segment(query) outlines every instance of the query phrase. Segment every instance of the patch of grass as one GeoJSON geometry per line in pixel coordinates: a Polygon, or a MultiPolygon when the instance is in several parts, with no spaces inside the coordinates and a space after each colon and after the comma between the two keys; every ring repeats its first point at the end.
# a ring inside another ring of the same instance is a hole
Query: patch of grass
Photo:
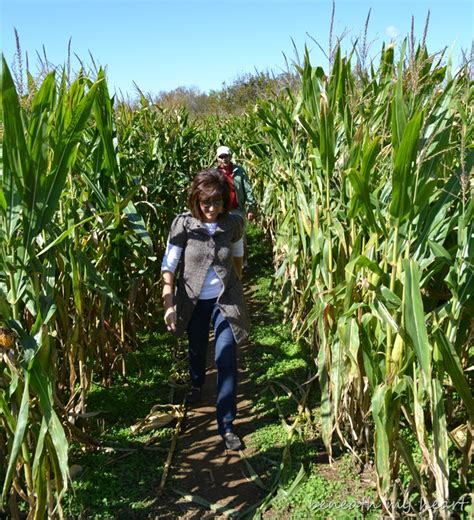
{"type": "Polygon", "coordinates": [[[174,358],[176,345],[170,343],[174,341],[159,331],[142,337],[143,347],[131,354],[126,360],[127,374],[116,381],[108,388],[94,383],[88,397],[88,411],[101,411],[100,415],[79,422],[78,426],[82,427],[100,443],[100,448],[87,448],[73,444],[70,454],[70,464],[78,468],[78,474],[64,500],[65,517],[69,519],[90,519],[143,518],[155,502],[170,441],[173,435],[173,423],[168,427],[140,434],[132,434],[130,427],[148,414],[153,405],[169,403],[172,396],[170,390],[176,377],[174,358]]]}
{"type": "Polygon", "coordinates": [[[282,424],[276,422],[260,425],[254,432],[249,442],[248,447],[251,454],[248,458],[252,466],[263,482],[269,487],[279,469],[281,460],[282,450],[286,442],[287,434],[282,424]]]}
{"type": "Polygon", "coordinates": [[[145,508],[156,499],[158,486],[160,482],[165,456],[162,452],[138,450],[129,453],[125,452],[117,452],[77,453],[74,457],[76,463],[84,467],[84,471],[78,480],[73,483],[73,491],[66,496],[64,505],[67,518],[84,519],[124,518],[132,516],[132,512],[145,508]]]}
{"type": "Polygon", "coordinates": [[[297,520],[332,518],[342,519],[359,518],[379,519],[381,514],[374,490],[362,484],[356,472],[350,455],[346,454],[331,466],[318,460],[320,453],[317,444],[299,438],[292,447],[293,468],[289,478],[287,478],[271,501],[271,508],[264,514],[265,518],[281,518],[297,520]]]}
{"type": "Polygon", "coordinates": [[[285,444],[287,435],[283,425],[276,423],[270,423],[258,429],[252,436],[250,445],[253,449],[257,449],[261,452],[268,452],[277,447],[280,448],[285,444]]]}
{"type": "Polygon", "coordinates": [[[331,480],[318,474],[318,466],[312,466],[307,477],[292,494],[287,495],[284,490],[277,495],[273,503],[271,514],[293,520],[305,520],[309,518],[326,518],[349,519],[361,518],[376,519],[380,518],[380,511],[374,510],[373,498],[368,496],[359,498],[347,493],[347,482],[340,480],[331,480]]]}

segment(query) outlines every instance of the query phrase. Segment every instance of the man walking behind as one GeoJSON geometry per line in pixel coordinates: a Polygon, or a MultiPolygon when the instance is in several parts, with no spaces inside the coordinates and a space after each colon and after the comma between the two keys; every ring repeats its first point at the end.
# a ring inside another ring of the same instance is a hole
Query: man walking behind
{"type": "Polygon", "coordinates": [[[231,188],[231,209],[240,214],[245,219],[254,220],[256,207],[249,179],[245,171],[241,166],[237,165],[232,162],[232,152],[230,148],[226,146],[219,146],[216,153],[218,165],[218,169],[225,173],[229,181],[231,188]]]}
{"type": "MultiPolygon", "coordinates": [[[[241,216],[244,220],[248,219],[250,221],[255,218],[256,206],[249,179],[245,171],[241,166],[237,165],[232,162],[232,150],[227,146],[218,146],[216,156],[219,170],[226,174],[229,183],[231,188],[231,204],[230,213],[237,214],[241,216]]],[[[244,267],[247,267],[247,245],[244,231],[244,267]]]]}

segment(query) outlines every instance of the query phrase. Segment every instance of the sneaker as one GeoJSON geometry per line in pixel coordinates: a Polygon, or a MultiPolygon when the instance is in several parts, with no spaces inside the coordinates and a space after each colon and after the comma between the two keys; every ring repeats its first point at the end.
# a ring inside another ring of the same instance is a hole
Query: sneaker
{"type": "Polygon", "coordinates": [[[242,449],[242,443],[238,436],[232,432],[226,432],[223,437],[225,443],[226,449],[230,450],[235,451],[242,449]]]}
{"type": "Polygon", "coordinates": [[[201,388],[197,387],[192,387],[187,394],[186,399],[187,403],[192,404],[199,402],[201,399],[201,388]]]}

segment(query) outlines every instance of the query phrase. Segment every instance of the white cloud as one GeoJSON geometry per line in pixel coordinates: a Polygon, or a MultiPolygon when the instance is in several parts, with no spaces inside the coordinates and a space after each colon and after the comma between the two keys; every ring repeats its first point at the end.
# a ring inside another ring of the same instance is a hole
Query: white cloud
{"type": "Polygon", "coordinates": [[[399,34],[399,30],[395,26],[391,25],[392,26],[388,26],[385,31],[387,35],[388,36],[392,39],[397,39],[397,38],[399,34]]]}

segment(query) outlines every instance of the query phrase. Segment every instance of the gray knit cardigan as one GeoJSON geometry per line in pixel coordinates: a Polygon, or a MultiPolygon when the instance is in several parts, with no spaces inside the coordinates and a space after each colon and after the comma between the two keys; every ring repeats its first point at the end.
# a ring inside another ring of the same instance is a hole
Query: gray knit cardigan
{"type": "Polygon", "coordinates": [[[245,303],[242,285],[234,267],[232,252],[232,244],[242,237],[244,223],[241,217],[230,214],[219,218],[217,227],[214,235],[210,235],[202,222],[194,217],[189,212],[178,215],[172,223],[169,235],[170,244],[183,248],[179,266],[175,274],[175,302],[177,310],[177,326],[176,335],[180,336],[186,331],[209,268],[212,266],[223,285],[223,290],[216,301],[223,315],[230,325],[237,344],[243,344],[249,335],[250,323],[245,303]]]}

